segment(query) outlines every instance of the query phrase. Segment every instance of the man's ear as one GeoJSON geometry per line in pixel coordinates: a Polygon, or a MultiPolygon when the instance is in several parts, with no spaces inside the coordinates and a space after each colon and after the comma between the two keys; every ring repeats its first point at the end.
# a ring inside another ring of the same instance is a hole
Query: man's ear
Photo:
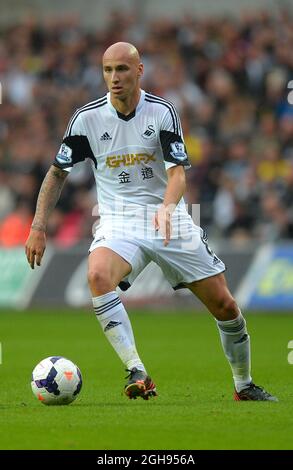
{"type": "Polygon", "coordinates": [[[144,71],[144,67],[142,63],[140,63],[138,67],[138,76],[141,77],[143,75],[144,71]]]}

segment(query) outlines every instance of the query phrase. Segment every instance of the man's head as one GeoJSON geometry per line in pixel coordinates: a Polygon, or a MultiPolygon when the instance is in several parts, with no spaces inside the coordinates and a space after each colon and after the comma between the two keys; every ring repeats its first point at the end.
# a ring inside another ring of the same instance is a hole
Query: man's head
{"type": "Polygon", "coordinates": [[[121,99],[122,100],[139,91],[139,80],[143,73],[143,65],[140,61],[140,57],[136,48],[131,44],[124,42],[119,42],[110,46],[105,52],[103,58],[103,72],[104,78],[111,95],[117,99],[121,99]]]}

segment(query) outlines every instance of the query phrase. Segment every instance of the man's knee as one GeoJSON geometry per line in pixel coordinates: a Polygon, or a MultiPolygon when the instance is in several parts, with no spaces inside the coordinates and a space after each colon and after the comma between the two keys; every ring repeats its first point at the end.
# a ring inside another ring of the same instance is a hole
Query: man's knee
{"type": "Polygon", "coordinates": [[[230,320],[234,319],[238,316],[240,312],[237,303],[233,297],[229,295],[219,299],[216,309],[215,314],[216,318],[221,321],[230,320]]]}
{"type": "Polygon", "coordinates": [[[100,270],[96,269],[94,270],[89,270],[88,273],[88,281],[91,291],[97,293],[97,292],[101,295],[110,291],[114,288],[110,273],[106,270],[100,270]]]}

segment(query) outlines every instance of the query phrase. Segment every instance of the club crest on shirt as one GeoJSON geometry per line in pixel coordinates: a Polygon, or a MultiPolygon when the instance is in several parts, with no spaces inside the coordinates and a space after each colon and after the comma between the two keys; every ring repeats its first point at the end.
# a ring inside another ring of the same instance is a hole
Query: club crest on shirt
{"type": "Polygon", "coordinates": [[[63,143],[60,148],[58,153],[56,157],[56,160],[61,164],[67,163],[71,163],[72,161],[71,154],[72,156],[72,149],[65,144],[63,143]]]}
{"type": "Polygon", "coordinates": [[[155,130],[153,125],[151,124],[147,126],[147,128],[142,135],[142,137],[146,139],[150,139],[150,138],[154,137],[155,133],[155,130]]]}
{"type": "Polygon", "coordinates": [[[176,159],[182,161],[186,159],[187,159],[187,155],[185,151],[185,148],[184,143],[180,142],[175,142],[171,143],[171,155],[176,159]]]}

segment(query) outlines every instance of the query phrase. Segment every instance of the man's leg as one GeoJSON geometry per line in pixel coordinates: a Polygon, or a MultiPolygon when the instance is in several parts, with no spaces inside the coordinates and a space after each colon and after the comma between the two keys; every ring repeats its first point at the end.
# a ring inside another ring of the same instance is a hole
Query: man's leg
{"type": "Polygon", "coordinates": [[[250,372],[250,338],[247,332],[246,323],[236,302],[228,289],[224,274],[218,274],[208,278],[198,281],[192,283],[187,286],[204,304],[216,319],[223,348],[232,370],[235,387],[235,400],[264,400],[277,401],[272,396],[252,383],[250,372]]]}
{"type": "Polygon", "coordinates": [[[89,257],[88,276],[89,285],[92,295],[93,306],[97,317],[107,338],[130,373],[130,377],[128,385],[126,388],[126,394],[131,398],[136,398],[137,395],[147,399],[149,395],[154,395],[155,387],[146,373],[145,367],[140,358],[137,351],[131,324],[126,311],[121,301],[116,292],[116,288],[120,281],[131,272],[131,265],[116,253],[110,249],[105,247],[98,247],[90,253],[89,257]]]}

